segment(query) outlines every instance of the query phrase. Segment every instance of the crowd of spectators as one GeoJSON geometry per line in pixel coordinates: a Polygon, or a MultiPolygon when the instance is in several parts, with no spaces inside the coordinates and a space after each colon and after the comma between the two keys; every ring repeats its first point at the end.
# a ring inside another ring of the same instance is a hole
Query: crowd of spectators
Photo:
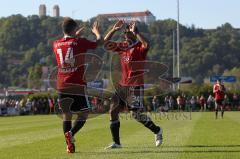
{"type": "MultiPolygon", "coordinates": [[[[148,100],[148,102],[145,101],[145,111],[152,112],[157,112],[178,111],[213,111],[215,106],[215,101],[213,95],[203,96],[205,95],[197,96],[188,96],[184,95],[174,96],[168,95],[164,97],[155,96],[144,100],[148,100]]],[[[0,115],[17,115],[40,114],[51,114],[58,113],[59,109],[58,104],[58,99],[50,97],[42,97],[38,98],[31,98],[33,99],[27,98],[18,99],[6,98],[0,98],[0,115]]],[[[106,113],[109,109],[110,104],[110,100],[106,99],[102,100],[101,98],[91,97],[89,100],[89,105],[91,113],[106,113]]],[[[240,110],[240,95],[234,94],[231,96],[225,95],[223,103],[224,107],[225,105],[225,110],[240,110]]]]}
{"type": "Polygon", "coordinates": [[[11,115],[19,115],[38,114],[45,114],[54,113],[54,103],[55,105],[57,101],[53,101],[55,100],[52,98],[44,98],[32,99],[32,100],[28,98],[26,100],[25,98],[19,99],[3,98],[1,99],[0,100],[0,115],[6,115],[4,114],[11,115]]]}
{"type": "MultiPolygon", "coordinates": [[[[165,96],[163,101],[156,96],[154,96],[151,100],[151,105],[148,106],[148,111],[155,111],[153,112],[162,111],[169,111],[173,110],[184,111],[213,111],[215,108],[215,100],[214,98],[211,94],[207,96],[202,95],[200,96],[192,96],[180,95],[174,98],[173,96],[165,96]]],[[[225,110],[240,110],[240,98],[237,94],[233,94],[232,96],[225,95],[224,98],[223,103],[222,103],[225,108],[225,110]]]]}

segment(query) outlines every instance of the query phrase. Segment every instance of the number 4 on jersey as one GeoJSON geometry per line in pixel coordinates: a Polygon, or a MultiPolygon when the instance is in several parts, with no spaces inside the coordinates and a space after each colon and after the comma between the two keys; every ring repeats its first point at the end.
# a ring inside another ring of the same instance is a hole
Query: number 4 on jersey
{"type": "Polygon", "coordinates": [[[70,64],[71,67],[74,67],[75,61],[75,59],[73,55],[73,49],[72,48],[68,48],[67,52],[64,59],[63,60],[63,56],[62,49],[57,49],[57,53],[59,56],[60,62],[62,67],[64,67],[64,64],[70,64]]]}

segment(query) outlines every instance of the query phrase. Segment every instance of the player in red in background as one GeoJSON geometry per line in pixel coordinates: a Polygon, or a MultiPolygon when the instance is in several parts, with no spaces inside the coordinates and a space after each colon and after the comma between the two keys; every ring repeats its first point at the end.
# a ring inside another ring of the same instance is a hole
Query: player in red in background
{"type": "Polygon", "coordinates": [[[215,116],[217,120],[218,116],[218,110],[221,109],[221,116],[223,119],[224,111],[224,107],[223,103],[225,92],[226,91],[225,87],[221,81],[220,79],[218,80],[217,80],[213,87],[213,92],[215,96],[215,112],[216,110],[215,116]]]}
{"type": "Polygon", "coordinates": [[[58,67],[57,82],[57,87],[59,98],[59,104],[63,114],[63,129],[67,145],[67,153],[74,153],[75,151],[74,139],[73,136],[82,128],[86,121],[88,114],[88,98],[85,92],[86,90],[86,83],[84,74],[85,70],[85,53],[90,49],[96,49],[98,45],[102,43],[102,39],[99,32],[98,23],[96,22],[93,24],[92,31],[95,35],[97,39],[96,41],[91,41],[80,37],[81,32],[83,28],[79,29],[77,23],[73,19],[69,18],[65,18],[63,21],[62,26],[64,37],[59,39],[55,41],[53,45],[53,49],[57,62],[58,67]],[[77,115],[72,128],[72,119],[73,113],[77,115]]]}
{"type": "Polygon", "coordinates": [[[113,140],[113,144],[109,145],[106,149],[121,148],[121,145],[119,135],[120,122],[119,119],[119,113],[126,105],[131,112],[133,117],[140,123],[150,130],[155,134],[155,142],[156,146],[160,146],[162,143],[162,129],[158,126],[154,124],[151,118],[141,112],[143,108],[143,100],[144,78],[144,64],[149,47],[148,43],[145,39],[139,32],[136,26],[136,22],[129,23],[124,31],[125,40],[119,43],[111,41],[110,40],[114,33],[122,28],[124,24],[124,22],[120,20],[113,27],[104,38],[105,44],[105,48],[108,50],[113,51],[118,53],[120,57],[121,69],[121,79],[119,85],[116,89],[116,92],[112,99],[110,107],[110,128],[113,140]]]}

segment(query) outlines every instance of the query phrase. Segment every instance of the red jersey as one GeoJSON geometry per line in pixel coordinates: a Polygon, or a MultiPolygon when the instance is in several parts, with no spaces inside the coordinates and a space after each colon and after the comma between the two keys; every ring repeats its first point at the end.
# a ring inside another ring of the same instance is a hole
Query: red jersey
{"type": "Polygon", "coordinates": [[[144,48],[144,47],[141,42],[137,42],[134,44],[129,46],[126,42],[122,42],[117,44],[118,46],[116,50],[115,51],[120,55],[121,71],[121,79],[119,83],[122,86],[139,86],[144,85],[144,62],[146,59],[146,57],[148,49],[144,48]]]}
{"type": "Polygon", "coordinates": [[[53,49],[56,59],[58,67],[57,84],[57,89],[62,89],[68,86],[68,84],[81,85],[86,85],[85,76],[84,77],[85,67],[85,53],[90,49],[94,49],[97,47],[97,43],[95,42],[90,41],[84,38],[65,37],[55,41],[53,44],[53,49]]]}
{"type": "Polygon", "coordinates": [[[201,97],[199,101],[200,105],[204,105],[206,102],[204,97],[201,97]]]}
{"type": "Polygon", "coordinates": [[[224,93],[225,89],[224,85],[218,84],[219,83],[215,84],[214,83],[213,91],[215,95],[215,100],[219,100],[224,99],[224,93]]]}

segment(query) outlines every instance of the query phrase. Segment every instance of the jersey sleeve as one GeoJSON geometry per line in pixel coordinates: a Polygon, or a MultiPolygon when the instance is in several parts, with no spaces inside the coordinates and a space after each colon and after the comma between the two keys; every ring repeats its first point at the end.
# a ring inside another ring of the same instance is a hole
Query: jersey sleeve
{"type": "Polygon", "coordinates": [[[57,49],[56,46],[57,41],[54,41],[52,46],[52,50],[56,58],[56,62],[57,62],[56,49],[57,49]]]}
{"type": "Polygon", "coordinates": [[[145,48],[143,44],[140,42],[138,43],[136,48],[138,53],[140,54],[138,55],[145,59],[147,55],[148,51],[148,48],[145,48]]]}
{"type": "Polygon", "coordinates": [[[140,53],[144,54],[145,56],[147,53],[149,48],[145,48],[143,44],[141,42],[138,48],[140,53]]]}
{"type": "Polygon", "coordinates": [[[221,92],[220,87],[220,85],[215,84],[214,87],[213,93],[214,91],[214,93],[218,93],[221,92]]]}
{"type": "Polygon", "coordinates": [[[52,50],[54,54],[55,52],[55,45],[56,41],[54,41],[52,45],[52,50]]]}
{"type": "Polygon", "coordinates": [[[216,93],[217,92],[217,88],[216,83],[213,87],[213,93],[216,93]]]}

